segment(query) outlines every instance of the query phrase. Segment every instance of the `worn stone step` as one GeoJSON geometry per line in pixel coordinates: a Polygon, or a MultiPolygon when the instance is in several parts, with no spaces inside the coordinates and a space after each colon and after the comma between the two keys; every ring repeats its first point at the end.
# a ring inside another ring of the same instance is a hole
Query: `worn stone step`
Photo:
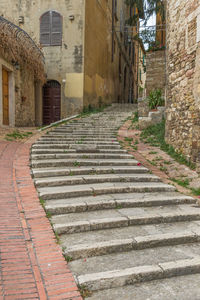
{"type": "MultiPolygon", "coordinates": [[[[80,149],[80,147],[81,146],[77,144],[71,144],[61,143],[61,141],[59,145],[59,143],[54,144],[56,143],[51,144],[49,143],[45,144],[45,143],[40,144],[37,143],[32,146],[32,149],[80,149]]],[[[108,145],[98,144],[86,144],[87,149],[88,148],[93,149],[110,149],[108,150],[120,149],[120,145],[118,144],[113,145],[113,144],[108,145]]],[[[86,146],[85,145],[81,145],[82,146],[86,146]]],[[[81,147],[83,148],[85,147],[81,147]]]]}
{"type": "MultiPolygon", "coordinates": [[[[45,145],[49,144],[54,145],[52,144],[78,144],[78,140],[77,143],[74,142],[76,142],[73,138],[73,140],[67,140],[69,141],[62,140],[58,140],[52,141],[48,140],[44,141],[46,140],[39,140],[38,139],[37,144],[47,144],[45,145]]],[[[110,146],[114,145],[118,145],[119,147],[119,143],[117,141],[111,142],[113,141],[97,140],[84,140],[84,144],[106,145],[110,145],[110,146]]]]}
{"type": "Polygon", "coordinates": [[[85,300],[111,300],[115,299],[134,300],[188,300],[199,300],[200,290],[199,281],[200,283],[200,274],[184,275],[175,277],[167,278],[161,280],[157,280],[142,282],[135,285],[130,285],[92,292],[91,296],[86,296],[85,300]]]}
{"type": "Polygon", "coordinates": [[[68,134],[49,134],[42,137],[41,136],[42,141],[44,139],[53,140],[57,139],[61,139],[65,140],[71,138],[69,139],[74,139],[82,141],[84,141],[86,138],[87,135],[87,139],[103,139],[108,140],[115,139],[116,141],[116,135],[108,134],[110,135],[104,135],[100,133],[92,134],[93,133],[85,135],[81,134],[70,133],[68,134]]]}
{"type": "Polygon", "coordinates": [[[109,159],[103,160],[94,159],[96,160],[88,159],[52,159],[48,160],[32,160],[31,163],[32,168],[54,167],[59,167],[59,166],[63,167],[67,166],[78,167],[76,168],[83,166],[136,166],[138,165],[138,161],[131,159],[127,160],[123,159],[117,160],[118,159],[113,160],[109,159]]]}
{"type": "Polygon", "coordinates": [[[64,137],[70,135],[77,135],[81,137],[88,136],[93,135],[91,136],[102,135],[100,136],[104,137],[116,136],[116,130],[106,130],[106,132],[105,133],[105,129],[99,130],[93,130],[89,129],[84,131],[79,129],[74,129],[76,130],[63,130],[51,131],[47,133],[46,134],[45,136],[60,136],[64,137]]]}
{"type": "Polygon", "coordinates": [[[103,175],[94,175],[72,176],[68,176],[50,177],[43,179],[36,179],[35,182],[36,187],[50,187],[68,185],[87,184],[106,183],[110,182],[114,183],[119,182],[161,182],[160,178],[154,175],[150,174],[107,174],[103,175]]]}
{"type": "Polygon", "coordinates": [[[50,154],[46,153],[47,154],[32,154],[31,157],[34,160],[53,159],[75,159],[119,159],[132,159],[133,157],[132,155],[126,154],[122,154],[98,153],[88,153],[86,152],[82,154],[83,153],[71,153],[65,152],[67,153],[50,154]]]}
{"type": "Polygon", "coordinates": [[[59,234],[81,232],[111,228],[123,227],[140,225],[149,224],[156,224],[174,222],[178,222],[200,220],[200,210],[191,209],[189,206],[184,209],[178,205],[175,207],[167,207],[157,208],[159,207],[151,208],[145,207],[142,209],[133,208],[125,209],[105,210],[101,211],[80,213],[52,216],[51,220],[54,225],[55,231],[59,234]]]}
{"type": "Polygon", "coordinates": [[[84,146],[83,148],[75,149],[71,149],[65,150],[67,149],[50,149],[46,148],[42,149],[32,149],[32,154],[52,154],[76,153],[91,153],[96,154],[94,153],[111,154],[126,154],[127,152],[126,150],[116,149],[84,149],[84,146]]]}
{"type": "Polygon", "coordinates": [[[46,187],[38,188],[39,194],[44,200],[55,199],[62,199],[66,197],[92,196],[115,193],[123,193],[142,192],[140,193],[147,192],[170,192],[175,191],[175,188],[172,186],[158,182],[149,182],[151,183],[146,182],[132,183],[126,182],[128,183],[112,183],[94,184],[76,185],[72,186],[50,187],[46,187]]]}
{"type": "Polygon", "coordinates": [[[200,273],[200,257],[194,257],[196,258],[172,261],[160,263],[153,265],[145,265],[137,267],[122,269],[117,269],[103,272],[87,274],[78,276],[77,279],[78,284],[92,291],[108,289],[120,287],[120,286],[133,285],[141,282],[173,277],[178,276],[190,274],[195,274],[200,273]]]}
{"type": "MultiPolygon", "coordinates": [[[[115,142],[117,141],[116,137],[102,137],[101,135],[97,136],[95,135],[90,137],[88,136],[85,138],[84,138],[81,136],[76,136],[70,135],[67,137],[62,137],[62,142],[63,141],[69,142],[74,141],[81,142],[79,143],[84,143],[86,141],[100,141],[111,142],[115,142]]],[[[37,141],[59,141],[61,138],[59,137],[52,137],[47,135],[42,137],[37,141]]]]}
{"type": "Polygon", "coordinates": [[[145,173],[149,172],[148,169],[142,166],[134,166],[118,167],[113,166],[109,167],[90,167],[70,168],[52,168],[36,169],[32,169],[32,173],[35,179],[36,178],[41,178],[58,176],[62,176],[85,175],[109,174],[123,174],[121,173],[130,174],[138,174],[145,173]]]}
{"type": "Polygon", "coordinates": [[[179,195],[175,195],[168,193],[168,195],[162,195],[158,196],[153,193],[151,194],[146,193],[150,196],[148,198],[144,198],[141,194],[132,193],[124,195],[123,194],[123,198],[116,194],[107,195],[99,196],[93,197],[95,196],[75,198],[55,200],[53,199],[46,202],[45,208],[48,213],[52,215],[66,214],[71,213],[75,213],[89,211],[101,210],[106,209],[112,209],[141,207],[162,206],[169,205],[186,204],[192,204],[196,202],[195,198],[179,195]]]}
{"type": "Polygon", "coordinates": [[[96,256],[99,256],[114,253],[125,252],[135,250],[140,250],[150,248],[161,247],[165,247],[173,245],[200,242],[200,228],[196,231],[185,231],[177,232],[162,234],[155,234],[144,236],[137,236],[127,239],[113,239],[108,241],[104,241],[92,243],[88,241],[82,244],[77,241],[77,245],[71,245],[64,249],[64,254],[66,257],[70,257],[74,260],[96,256]]]}
{"type": "Polygon", "coordinates": [[[175,234],[179,232],[199,232],[200,226],[200,221],[193,221],[187,222],[189,221],[165,223],[145,224],[132,226],[113,228],[104,229],[74,233],[68,234],[68,233],[60,235],[60,241],[62,245],[65,250],[71,247],[87,243],[90,245],[95,245],[93,244],[104,242],[109,243],[109,241],[114,239],[117,240],[129,240],[139,236],[146,237],[144,236],[158,235],[175,234]]]}

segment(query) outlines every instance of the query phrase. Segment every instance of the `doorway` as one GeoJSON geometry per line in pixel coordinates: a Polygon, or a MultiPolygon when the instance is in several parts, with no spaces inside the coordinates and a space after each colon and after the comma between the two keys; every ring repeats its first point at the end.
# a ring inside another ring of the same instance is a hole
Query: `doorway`
{"type": "Polygon", "coordinates": [[[51,80],[46,83],[43,88],[43,124],[45,125],[49,125],[49,124],[60,120],[61,100],[61,87],[60,83],[54,80],[51,80]]]}

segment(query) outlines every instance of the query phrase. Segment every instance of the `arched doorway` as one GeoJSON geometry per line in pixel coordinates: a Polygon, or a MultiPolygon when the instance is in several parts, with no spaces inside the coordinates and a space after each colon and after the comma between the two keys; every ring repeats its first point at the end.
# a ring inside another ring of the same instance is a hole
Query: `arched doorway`
{"type": "Polygon", "coordinates": [[[55,122],[60,120],[61,98],[61,88],[60,83],[54,80],[51,80],[46,83],[43,88],[43,124],[46,125],[51,124],[49,123],[55,122]]]}

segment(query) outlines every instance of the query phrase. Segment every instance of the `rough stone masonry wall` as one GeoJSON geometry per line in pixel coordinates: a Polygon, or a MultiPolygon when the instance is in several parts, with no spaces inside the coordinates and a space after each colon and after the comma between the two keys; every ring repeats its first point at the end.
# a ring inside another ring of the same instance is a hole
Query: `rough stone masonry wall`
{"type": "Polygon", "coordinates": [[[165,94],[166,77],[165,74],[166,67],[165,60],[165,50],[161,50],[157,51],[147,52],[146,57],[146,89],[147,97],[151,91],[155,89],[159,89],[163,90],[163,94],[165,94]]]}
{"type": "Polygon", "coordinates": [[[168,80],[167,89],[168,94],[167,96],[166,129],[166,138],[167,142],[173,145],[176,150],[182,153],[198,165],[200,161],[200,66],[200,7],[199,0],[169,0],[167,10],[167,76],[168,80]]]}

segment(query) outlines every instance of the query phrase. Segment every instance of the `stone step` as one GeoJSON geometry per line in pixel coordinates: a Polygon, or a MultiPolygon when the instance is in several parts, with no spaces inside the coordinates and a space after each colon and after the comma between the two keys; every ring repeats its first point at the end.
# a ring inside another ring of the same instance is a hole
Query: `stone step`
{"type": "Polygon", "coordinates": [[[90,296],[86,296],[84,300],[111,300],[115,299],[134,300],[188,300],[190,299],[195,300],[199,300],[198,296],[200,293],[200,289],[199,285],[200,279],[200,274],[184,275],[175,277],[167,278],[161,280],[157,280],[142,282],[135,285],[130,285],[109,289],[92,292],[90,296]]]}
{"type": "Polygon", "coordinates": [[[93,150],[85,149],[84,151],[84,146],[83,148],[75,149],[67,149],[69,150],[63,149],[50,149],[46,148],[42,149],[38,148],[40,149],[33,148],[31,152],[33,154],[52,154],[69,153],[91,153],[95,154],[96,153],[113,154],[126,154],[127,152],[126,150],[116,149],[91,149],[93,150]]]}
{"type": "Polygon", "coordinates": [[[99,230],[95,230],[68,234],[68,233],[60,235],[60,241],[62,245],[64,250],[66,250],[70,247],[73,247],[78,245],[87,243],[88,245],[92,245],[103,242],[108,243],[113,239],[118,240],[128,240],[133,239],[139,236],[146,237],[146,236],[157,235],[175,234],[179,232],[199,232],[200,228],[200,221],[194,221],[187,222],[189,221],[165,223],[145,224],[139,225],[114,228],[109,228],[105,230],[104,228],[99,230]]]}
{"type": "Polygon", "coordinates": [[[161,182],[160,178],[154,175],[150,174],[106,174],[104,175],[94,175],[72,176],[68,176],[50,177],[43,179],[36,179],[35,182],[36,187],[54,187],[58,186],[71,185],[69,186],[80,184],[80,185],[85,184],[92,184],[105,183],[112,182],[110,183],[125,182],[161,182]]]}
{"type": "Polygon", "coordinates": [[[93,129],[84,130],[84,131],[77,128],[78,129],[70,130],[65,129],[61,130],[53,131],[53,130],[45,134],[47,135],[44,136],[50,136],[54,135],[56,136],[60,135],[65,137],[67,135],[78,135],[82,137],[84,136],[97,135],[105,136],[105,137],[113,135],[114,136],[116,136],[116,130],[106,130],[106,132],[105,133],[105,129],[99,130],[91,130],[93,129]]]}
{"type": "Polygon", "coordinates": [[[50,133],[46,135],[41,137],[41,139],[57,139],[61,138],[65,140],[66,139],[71,138],[83,140],[87,138],[88,139],[92,138],[92,139],[96,138],[97,139],[116,139],[116,134],[109,134],[95,133],[87,133],[87,135],[76,133],[57,134],[50,134],[50,133]]]}
{"type": "Polygon", "coordinates": [[[32,169],[32,173],[35,179],[36,178],[41,178],[59,176],[65,176],[70,175],[68,176],[81,175],[87,175],[108,174],[120,174],[124,173],[129,174],[138,174],[145,173],[149,172],[147,168],[140,166],[128,166],[126,167],[90,167],[70,168],[52,168],[36,169],[32,169]]]}
{"type": "MultiPolygon", "coordinates": [[[[94,135],[90,137],[82,138],[82,136],[76,136],[70,135],[67,137],[62,137],[62,141],[76,141],[82,143],[84,143],[86,141],[102,141],[111,142],[115,142],[117,141],[116,137],[103,137],[100,135],[98,136],[94,135]]],[[[58,137],[52,137],[47,135],[42,137],[37,141],[59,141],[61,139],[58,135],[58,137]]]]}
{"type": "MultiPolygon", "coordinates": [[[[58,140],[52,141],[48,140],[44,141],[46,140],[38,140],[37,142],[37,146],[39,144],[45,144],[45,145],[49,144],[53,145],[54,144],[73,144],[71,145],[76,144],[74,145],[78,144],[78,140],[77,142],[74,140],[65,141],[63,140],[58,140]]],[[[89,144],[93,145],[91,144],[100,145],[110,145],[108,146],[118,145],[120,147],[119,143],[117,141],[111,142],[113,141],[97,140],[84,140],[84,144],[89,144]]]]}
{"type": "Polygon", "coordinates": [[[160,234],[155,234],[144,236],[137,236],[127,239],[114,239],[107,241],[95,242],[91,243],[90,241],[82,244],[77,241],[77,245],[68,246],[64,251],[64,256],[69,257],[74,260],[96,256],[98,256],[115,253],[124,252],[135,250],[140,250],[149,248],[162,247],[167,247],[173,245],[178,245],[182,244],[200,242],[200,226],[199,229],[195,231],[183,231],[170,233],[160,234]]]}
{"type": "Polygon", "coordinates": [[[200,257],[195,257],[195,258],[179,260],[171,261],[160,263],[153,265],[142,265],[142,266],[123,269],[117,269],[109,271],[88,274],[77,276],[77,281],[80,286],[83,286],[89,290],[94,291],[115,288],[122,286],[130,285],[134,285],[138,283],[159,279],[167,278],[184,275],[191,274],[195,274],[200,273],[200,257]]]}
{"type": "Polygon", "coordinates": [[[46,187],[38,188],[39,195],[45,200],[54,199],[61,199],[69,197],[90,196],[103,195],[113,193],[125,193],[142,192],[140,193],[149,192],[172,192],[176,189],[172,186],[158,182],[152,182],[148,183],[149,182],[120,183],[122,182],[114,184],[115,183],[92,184],[77,185],[71,186],[66,186],[46,187]]]}
{"type": "Polygon", "coordinates": [[[76,168],[83,166],[129,166],[136,166],[138,165],[138,161],[131,159],[127,160],[123,159],[117,160],[118,159],[113,160],[109,159],[103,160],[104,161],[100,160],[94,159],[96,160],[88,159],[52,159],[48,160],[32,160],[31,163],[32,168],[36,168],[53,167],[63,167],[67,166],[78,167],[76,168]]]}
{"type": "Polygon", "coordinates": [[[88,153],[86,152],[82,154],[83,153],[69,153],[65,152],[67,153],[49,154],[32,154],[31,157],[34,160],[56,159],[93,159],[91,160],[98,159],[118,159],[116,160],[123,159],[133,159],[133,156],[128,154],[118,154],[100,153],[88,153]]]}
{"type": "Polygon", "coordinates": [[[189,205],[175,205],[177,206],[152,207],[153,208],[146,207],[140,208],[118,209],[98,211],[94,211],[81,213],[61,215],[52,216],[51,220],[54,225],[55,231],[59,234],[63,234],[89,231],[105,229],[112,228],[117,228],[131,226],[135,226],[147,224],[156,224],[174,222],[179,222],[200,220],[200,209],[196,210],[189,207],[189,205]]]}
{"type": "MultiPolygon", "coordinates": [[[[76,144],[69,144],[63,143],[59,142],[61,143],[46,143],[48,144],[42,143],[43,144],[39,143],[39,144],[37,143],[32,146],[32,149],[80,149],[80,145],[76,144]]],[[[112,150],[116,149],[120,149],[120,145],[118,144],[113,145],[113,144],[108,145],[98,144],[86,144],[87,148],[97,149],[101,150],[106,149],[112,150]]],[[[86,145],[81,145],[84,146],[86,145]]]]}
{"type": "Polygon", "coordinates": [[[166,195],[159,195],[152,193],[148,193],[148,198],[144,198],[141,194],[132,193],[124,195],[115,194],[99,196],[93,197],[95,196],[75,198],[55,200],[50,200],[46,201],[45,209],[49,214],[54,215],[73,213],[92,211],[107,209],[112,209],[141,207],[162,206],[168,205],[187,204],[192,204],[196,202],[195,198],[179,195],[168,194],[166,195]]]}

